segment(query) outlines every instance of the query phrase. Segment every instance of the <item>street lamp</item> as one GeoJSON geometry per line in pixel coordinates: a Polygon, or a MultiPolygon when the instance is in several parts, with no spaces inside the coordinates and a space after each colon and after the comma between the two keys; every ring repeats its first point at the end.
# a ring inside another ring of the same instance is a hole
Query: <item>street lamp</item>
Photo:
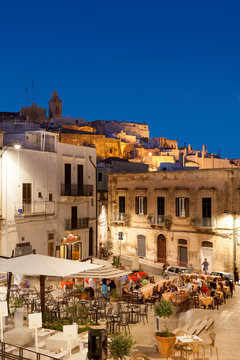
{"type": "Polygon", "coordinates": [[[236,230],[236,220],[239,215],[240,215],[240,211],[224,210],[224,213],[232,215],[233,219],[233,271],[235,270],[236,266],[236,247],[237,243],[236,230]]]}
{"type": "MultiPolygon", "coordinates": [[[[6,150],[10,147],[12,146],[10,144],[7,144],[0,148],[1,151],[2,149],[1,155],[0,153],[0,157],[1,159],[3,155],[6,150]]],[[[16,150],[19,150],[21,148],[21,144],[17,143],[16,142],[13,146],[16,150]]]]}

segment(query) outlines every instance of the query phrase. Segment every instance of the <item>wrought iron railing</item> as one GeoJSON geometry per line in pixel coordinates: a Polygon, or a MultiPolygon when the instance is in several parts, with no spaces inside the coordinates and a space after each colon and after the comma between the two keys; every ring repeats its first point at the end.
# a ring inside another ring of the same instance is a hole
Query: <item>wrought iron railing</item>
{"type": "Polygon", "coordinates": [[[56,357],[49,355],[43,354],[43,353],[32,350],[15,345],[9,344],[1,341],[0,346],[0,359],[22,360],[32,359],[33,360],[45,360],[56,359],[56,357]]]}
{"type": "Polygon", "coordinates": [[[61,184],[61,196],[93,196],[93,185],[83,185],[83,186],[76,184],[61,184]]]}
{"type": "Polygon", "coordinates": [[[147,218],[150,225],[164,225],[165,223],[165,216],[163,215],[149,215],[148,218],[147,218]]]}
{"type": "Polygon", "coordinates": [[[80,218],[78,219],[65,219],[65,230],[83,229],[85,229],[89,227],[89,218],[80,218]]]}
{"type": "Polygon", "coordinates": [[[111,216],[111,221],[114,222],[125,222],[129,220],[129,216],[127,214],[121,213],[112,213],[111,216]]]}
{"type": "Polygon", "coordinates": [[[35,201],[33,202],[17,202],[13,205],[15,205],[15,216],[34,215],[39,215],[43,214],[48,215],[53,215],[55,212],[55,202],[53,201],[35,201]]]}

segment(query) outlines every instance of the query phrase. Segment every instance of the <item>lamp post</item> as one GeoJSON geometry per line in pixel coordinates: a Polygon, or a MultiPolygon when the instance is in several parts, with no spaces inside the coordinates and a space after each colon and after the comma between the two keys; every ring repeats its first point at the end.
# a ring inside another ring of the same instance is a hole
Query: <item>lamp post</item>
{"type": "Polygon", "coordinates": [[[235,270],[236,266],[236,247],[237,243],[236,230],[236,220],[239,215],[240,215],[240,211],[224,210],[224,213],[232,215],[233,221],[233,271],[235,270]]]}

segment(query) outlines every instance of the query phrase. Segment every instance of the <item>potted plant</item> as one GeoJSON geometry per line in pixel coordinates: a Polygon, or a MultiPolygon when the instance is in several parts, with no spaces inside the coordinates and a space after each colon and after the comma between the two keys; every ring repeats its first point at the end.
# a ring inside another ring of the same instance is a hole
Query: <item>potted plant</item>
{"type": "Polygon", "coordinates": [[[13,308],[14,308],[13,315],[14,315],[14,319],[15,327],[23,327],[24,307],[23,309],[24,301],[22,298],[12,296],[10,299],[10,307],[13,308]]]}
{"type": "Polygon", "coordinates": [[[130,356],[131,350],[135,342],[133,340],[132,336],[127,334],[126,332],[125,334],[119,333],[113,333],[111,337],[109,343],[109,347],[110,357],[111,357],[115,360],[123,359],[123,360],[128,356],[130,356]]]}
{"type": "Polygon", "coordinates": [[[172,342],[175,341],[175,334],[171,333],[167,327],[166,324],[166,319],[173,315],[174,311],[173,310],[173,304],[169,301],[162,299],[160,302],[156,303],[155,307],[154,308],[155,315],[160,318],[163,318],[164,322],[164,330],[160,332],[161,331],[157,331],[155,335],[159,352],[162,355],[167,356],[168,352],[168,350],[172,342]]]}

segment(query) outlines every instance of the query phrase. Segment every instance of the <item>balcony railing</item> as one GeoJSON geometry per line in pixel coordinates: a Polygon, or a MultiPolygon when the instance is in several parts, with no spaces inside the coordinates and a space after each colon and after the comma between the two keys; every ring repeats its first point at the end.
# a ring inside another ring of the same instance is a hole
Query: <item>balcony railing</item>
{"type": "Polygon", "coordinates": [[[211,217],[213,218],[208,217],[204,217],[202,218],[194,218],[190,220],[190,224],[193,225],[191,226],[197,229],[206,228],[216,228],[217,224],[217,220],[216,217],[211,217]]]}
{"type": "Polygon", "coordinates": [[[150,225],[164,225],[165,223],[165,216],[163,215],[149,215],[148,217],[148,221],[150,225]]]}
{"type": "Polygon", "coordinates": [[[36,201],[28,203],[22,202],[15,203],[15,216],[19,216],[42,215],[53,215],[55,212],[55,202],[53,201],[36,201]]]}
{"type": "Polygon", "coordinates": [[[80,218],[78,219],[65,219],[65,230],[72,230],[85,229],[89,227],[89,218],[80,218]]]}
{"type": "Polygon", "coordinates": [[[85,185],[81,186],[77,184],[61,184],[61,196],[93,196],[93,185],[85,185]]]}
{"type": "Polygon", "coordinates": [[[129,220],[129,216],[127,214],[121,213],[112,213],[111,216],[111,222],[123,222],[123,223],[129,220]]]}
{"type": "Polygon", "coordinates": [[[202,218],[202,227],[212,228],[213,224],[213,219],[211,218],[202,218]]]}

